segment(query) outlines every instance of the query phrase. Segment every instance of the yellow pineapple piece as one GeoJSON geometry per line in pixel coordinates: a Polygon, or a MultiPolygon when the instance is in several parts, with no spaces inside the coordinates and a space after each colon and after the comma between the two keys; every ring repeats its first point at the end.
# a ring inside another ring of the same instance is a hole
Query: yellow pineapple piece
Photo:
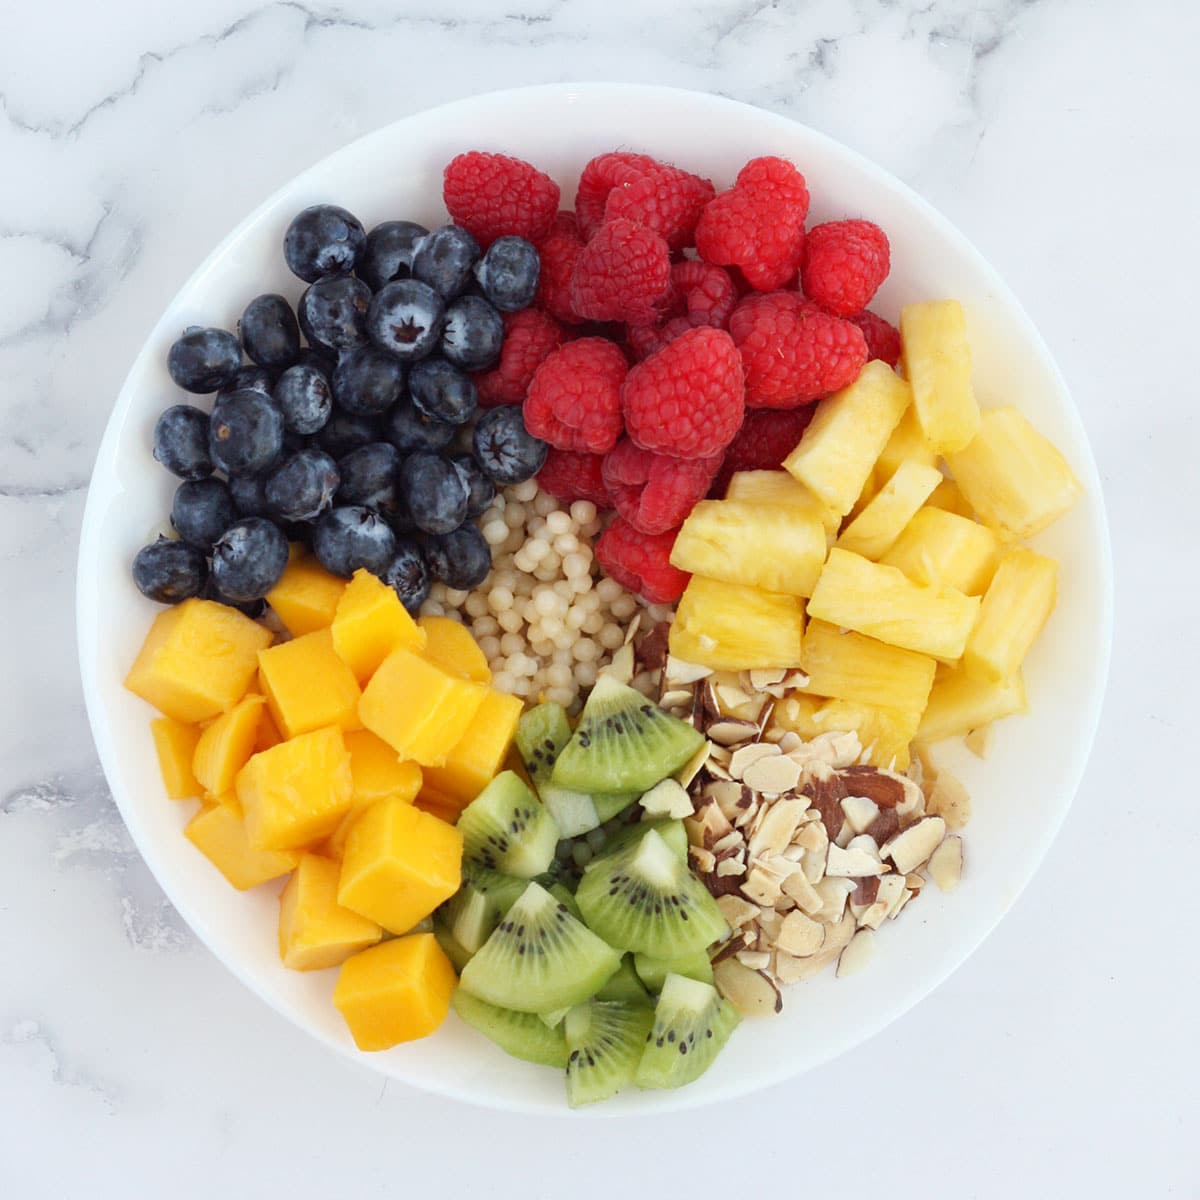
{"type": "Polygon", "coordinates": [[[925,707],[935,676],[936,664],[933,658],[881,642],[857,633],[840,631],[837,627],[821,620],[811,620],[804,635],[800,666],[810,677],[808,688],[813,694],[884,708],[920,714],[925,707]]]}
{"type": "Polygon", "coordinates": [[[731,477],[725,496],[726,500],[752,501],[758,504],[780,504],[798,507],[810,511],[816,515],[828,533],[836,533],[841,521],[841,514],[822,502],[813,493],[784,470],[757,470],[738,472],[731,477]]]}
{"type": "Polygon", "coordinates": [[[1061,453],[1014,408],[987,410],[977,436],[964,450],[948,455],[948,462],[961,492],[982,522],[1022,540],[1036,534],[1064,514],[1082,494],[1082,487],[1061,453]]]}
{"type": "Polygon", "coordinates": [[[888,551],[942,479],[941,473],[934,466],[912,461],[901,462],[894,474],[841,533],[836,543],[838,547],[876,561],[888,551]]]}
{"type": "Polygon", "coordinates": [[[925,437],[914,408],[910,406],[896,427],[881,454],[875,468],[875,476],[877,489],[887,482],[903,463],[915,462],[925,466],[933,467],[937,465],[937,454],[925,437]]]}
{"type": "Polygon", "coordinates": [[[689,663],[730,670],[799,666],[804,625],[803,603],[799,598],[694,575],[681,598],[669,634],[669,652],[675,657],[689,663]]]}
{"type": "Polygon", "coordinates": [[[874,466],[913,397],[908,383],[880,360],[868,361],[854,383],[822,401],[799,443],[783,464],[787,471],[826,504],[842,514],[849,512],[873,473],[874,466]]]}
{"type": "Polygon", "coordinates": [[[975,515],[955,481],[947,478],[942,481],[931,495],[927,501],[927,506],[942,509],[973,521],[975,515]]]}
{"type": "Polygon", "coordinates": [[[967,642],[962,665],[968,675],[995,683],[1014,676],[1053,610],[1057,595],[1057,562],[1023,547],[1010,552],[1000,563],[983,599],[978,619],[967,642]]]}
{"type": "Polygon", "coordinates": [[[943,585],[922,585],[914,583],[897,568],[878,564],[835,547],[831,553],[807,607],[811,616],[900,647],[947,661],[960,659],[978,612],[980,600],[943,585]]]}
{"type": "Polygon", "coordinates": [[[935,507],[925,507],[918,511],[889,551],[879,559],[882,564],[898,568],[916,583],[930,585],[943,584],[969,595],[982,595],[990,582],[1002,555],[1002,545],[995,533],[984,526],[957,514],[935,507]]]}
{"type": "Polygon", "coordinates": [[[869,763],[882,769],[907,770],[911,760],[910,745],[920,724],[921,714],[919,710],[905,710],[875,706],[844,700],[828,700],[813,714],[812,721],[822,732],[856,732],[869,763]]]}
{"type": "Polygon", "coordinates": [[[816,715],[827,700],[823,697],[799,692],[789,696],[773,708],[771,722],[775,727],[794,732],[807,741],[825,731],[816,719],[816,715]]]}
{"type": "Polygon", "coordinates": [[[980,427],[980,413],[971,382],[971,353],[967,339],[965,314],[958,301],[948,300],[907,305],[902,309],[900,321],[904,373],[912,388],[913,404],[917,419],[927,441],[936,453],[944,454],[962,450],[972,439],[980,427]]]}
{"type": "Polygon", "coordinates": [[[973,730],[1010,715],[1026,712],[1027,706],[1023,678],[1020,671],[1010,679],[996,683],[974,679],[958,668],[938,677],[931,692],[916,737],[922,742],[936,742],[947,738],[965,735],[973,730]]]}
{"type": "Polygon", "coordinates": [[[692,510],[677,535],[671,555],[671,563],[682,570],[709,578],[757,587],[767,591],[802,596],[810,596],[827,553],[825,529],[815,515],[797,507],[726,501],[701,501],[692,510]]]}

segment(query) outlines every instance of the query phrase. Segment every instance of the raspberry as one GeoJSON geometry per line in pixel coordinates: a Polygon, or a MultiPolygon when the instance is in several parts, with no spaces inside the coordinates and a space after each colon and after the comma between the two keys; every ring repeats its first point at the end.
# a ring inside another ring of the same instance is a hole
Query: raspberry
{"type": "Polygon", "coordinates": [[[850,317],[865,308],[887,276],[890,265],[890,249],[887,237],[880,227],[866,220],[846,220],[821,224],[809,229],[805,243],[801,275],[803,290],[810,299],[837,316],[850,317]]]}
{"type": "Polygon", "coordinates": [[[563,332],[555,320],[546,313],[531,308],[503,315],[505,331],[499,362],[495,368],[474,377],[480,405],[484,407],[522,403],[534,374],[541,363],[563,342],[563,332]]]}
{"type": "Polygon", "coordinates": [[[691,329],[699,327],[686,316],[678,316],[671,319],[660,325],[630,325],[627,330],[627,340],[637,359],[641,361],[658,352],[677,337],[691,329]]]}
{"type": "Polygon", "coordinates": [[[869,359],[880,359],[894,368],[899,361],[902,349],[899,331],[887,321],[871,311],[865,310],[855,315],[847,318],[863,332],[867,346],[869,359]]]}
{"type": "Polygon", "coordinates": [[[741,360],[729,334],[710,327],[691,329],[630,370],[621,393],[627,430],[637,446],[680,458],[703,458],[720,452],[732,439],[743,421],[744,405],[741,360]]]}
{"type": "Polygon", "coordinates": [[[650,230],[627,219],[619,218],[604,224],[578,255],[571,280],[571,306],[584,319],[646,323],[654,318],[656,305],[666,296],[670,282],[669,252],[665,240],[650,230]]]}
{"type": "Polygon", "coordinates": [[[584,245],[574,213],[559,212],[555,217],[548,233],[538,245],[541,262],[539,284],[536,303],[560,322],[574,324],[580,321],[571,304],[570,291],[571,279],[576,261],[584,245]]]}
{"type": "Polygon", "coordinates": [[[551,447],[537,479],[540,488],[566,504],[580,499],[589,500],[602,509],[612,509],[613,502],[602,477],[603,456],[595,454],[559,450],[551,447]]]}
{"type": "Polygon", "coordinates": [[[525,399],[524,413],[527,430],[560,449],[604,453],[614,446],[622,431],[621,386],[627,374],[627,363],[619,347],[602,338],[583,338],[568,343],[551,353],[537,369],[525,399]]]}
{"type": "Polygon", "coordinates": [[[619,515],[641,532],[653,534],[665,532],[681,525],[696,503],[704,497],[721,462],[720,454],[704,459],[682,460],[641,449],[628,439],[623,439],[603,459],[603,478],[619,515]]]}
{"type": "Polygon", "coordinates": [[[743,471],[778,469],[789,453],[794,449],[816,410],[810,405],[794,409],[758,409],[747,412],[743,426],[728,447],[709,494],[719,498],[724,495],[733,474],[743,471]]]}
{"type": "Polygon", "coordinates": [[[696,227],[696,245],[702,259],[716,265],[739,267],[749,285],[762,292],[785,286],[795,275],[801,263],[804,243],[804,223],[808,210],[809,198],[803,175],[787,160],[767,157],[749,161],[739,174],[732,188],[716,196],[706,207],[696,227]]]}
{"type": "Polygon", "coordinates": [[[686,315],[694,325],[705,324],[725,329],[738,299],[737,288],[728,272],[718,267],[691,259],[671,265],[671,288],[665,316],[686,315]]]}
{"type": "Polygon", "coordinates": [[[456,156],[445,168],[443,190],[445,205],[454,221],[472,233],[484,250],[500,235],[517,235],[535,243],[547,233],[558,207],[560,188],[551,178],[522,160],[502,155],[473,151],[456,156]]]}
{"type": "Polygon", "coordinates": [[[730,333],[740,352],[745,374],[745,402],[749,408],[792,408],[815,401],[853,382],[867,359],[867,346],[861,330],[850,322],[831,316],[793,292],[779,292],[744,298],[730,319],[730,333]]]}
{"type": "Polygon", "coordinates": [[[655,166],[654,160],[646,155],[621,152],[612,152],[596,156],[586,164],[581,174],[576,197],[575,209],[582,237],[589,240],[604,222],[606,204],[611,191],[622,186],[628,181],[642,176],[655,166]]]}
{"type": "Polygon", "coordinates": [[[603,533],[595,545],[595,556],[606,573],[630,591],[637,592],[652,603],[673,603],[681,596],[690,576],[671,565],[669,560],[676,533],[675,529],[658,534],[643,534],[618,515],[603,533]]]}

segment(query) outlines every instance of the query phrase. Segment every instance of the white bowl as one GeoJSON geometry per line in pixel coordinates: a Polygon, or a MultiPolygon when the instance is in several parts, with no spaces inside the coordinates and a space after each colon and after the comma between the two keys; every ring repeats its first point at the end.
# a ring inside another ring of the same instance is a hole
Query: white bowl
{"type": "Polygon", "coordinates": [[[588,1112],[599,1115],[662,1111],[729,1098],[791,1077],[865,1040],[906,1011],[964,961],[1012,905],[1042,859],[1077,789],[1095,730],[1106,678],[1111,626],[1111,564],[1100,482],[1079,415],[1041,337],[991,266],[946,220],[890,175],[826,137],[782,117],[714,96],[647,86],[592,84],[536,87],[480,96],[411,116],[360,140],[302,173],[242,222],[196,271],[154,328],[125,382],[99,450],[84,519],[78,576],[78,639],[88,712],[103,768],[136,844],[177,909],[218,958],[277,1011],[335,1049],[403,1083],[496,1108],[547,1113],[566,1112],[560,1073],[512,1060],[453,1017],[431,1038],[371,1056],[357,1052],[330,998],[335,972],[297,973],[282,968],[276,948],[277,887],[234,892],[181,834],[193,806],[166,800],[150,738],[151,708],[122,688],[122,680],[158,608],[135,591],[129,570],[132,557],[168,514],[175,480],[150,457],[153,423],[174,392],[164,366],[169,344],[190,323],[233,327],[245,302],[258,293],[275,290],[297,299],[302,287],[283,265],[281,237],[293,213],[316,201],[343,204],[370,226],[389,217],[442,223],[441,171],[453,154],[476,147],[522,156],[558,178],[569,205],[580,169],[592,155],[621,146],[663,157],[726,186],[746,159],[763,154],[784,155],[800,166],[813,194],[811,221],[861,215],[879,221],[892,240],[892,273],[873,306],[893,321],[906,301],[955,296],[969,316],[980,402],[1018,405],[1062,449],[1084,484],[1086,495],[1037,545],[1062,563],[1059,608],[1026,666],[1031,715],[1002,722],[989,760],[955,759],[975,806],[966,834],[967,870],[959,890],[945,898],[929,887],[911,914],[882,930],[870,968],[844,981],[828,975],[786,991],[782,1016],[744,1023],[705,1077],[678,1092],[629,1092],[588,1112]]]}

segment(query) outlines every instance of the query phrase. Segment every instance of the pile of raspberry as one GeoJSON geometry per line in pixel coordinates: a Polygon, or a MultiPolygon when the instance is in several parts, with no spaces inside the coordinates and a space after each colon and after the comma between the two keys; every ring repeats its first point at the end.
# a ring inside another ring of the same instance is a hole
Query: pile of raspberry
{"type": "Polygon", "coordinates": [[[676,533],[694,505],[705,496],[720,496],[736,471],[777,468],[799,440],[817,401],[853,382],[869,358],[896,364],[901,346],[897,329],[867,307],[890,270],[890,248],[885,232],[867,219],[832,221],[806,228],[810,196],[802,173],[788,160],[769,156],[748,161],[730,188],[718,193],[711,181],[645,155],[613,151],[590,160],[580,176],[573,212],[560,210],[560,188],[550,177],[517,158],[475,151],[456,157],[445,170],[445,202],[452,217],[485,245],[501,234],[518,234],[538,246],[542,268],[535,307],[508,316],[500,364],[476,378],[481,405],[521,404],[527,430],[551,445],[538,485],[565,503],[584,499],[613,514],[596,546],[596,557],[610,577],[654,603],[671,603],[680,597],[689,577],[669,563],[676,533]]]}

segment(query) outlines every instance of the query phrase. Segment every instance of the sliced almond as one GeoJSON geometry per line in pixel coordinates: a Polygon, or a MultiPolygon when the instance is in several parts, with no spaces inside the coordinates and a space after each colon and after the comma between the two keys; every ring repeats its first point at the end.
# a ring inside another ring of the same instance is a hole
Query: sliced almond
{"type": "Polygon", "coordinates": [[[889,840],[880,850],[881,857],[890,859],[898,872],[910,874],[927,861],[946,834],[946,823],[940,815],[923,818],[889,840]]]}
{"type": "Polygon", "coordinates": [[[743,966],[755,971],[761,971],[769,966],[771,962],[771,955],[769,951],[751,950],[743,950],[736,954],[735,959],[743,966]]]}
{"type": "Polygon", "coordinates": [[[801,958],[808,957],[820,950],[824,942],[826,934],[825,926],[798,910],[790,913],[783,919],[778,935],[775,939],[776,946],[792,956],[801,958]]]}
{"type": "Polygon", "coordinates": [[[923,876],[917,873],[911,873],[905,876],[905,886],[910,891],[918,893],[924,888],[926,882],[923,876]]]}
{"type": "Polygon", "coordinates": [[[783,857],[799,865],[805,852],[802,846],[792,844],[784,848],[782,852],[783,857]]]}
{"type": "Polygon", "coordinates": [[[904,901],[907,890],[904,876],[893,873],[880,878],[876,895],[876,902],[883,903],[887,906],[886,915],[890,917],[904,901]]]}
{"type": "Polygon", "coordinates": [[[879,856],[860,846],[843,849],[833,843],[829,845],[825,871],[826,876],[836,878],[852,878],[882,874],[885,868],[879,856]]]}
{"type": "Polygon", "coordinates": [[[789,985],[800,981],[807,977],[809,970],[808,964],[809,960],[793,956],[777,948],[773,965],[775,977],[780,984],[789,985]]]}
{"type": "Polygon", "coordinates": [[[906,907],[910,900],[920,893],[906,888],[902,893],[900,898],[896,905],[889,914],[889,918],[893,920],[897,918],[902,910],[906,907]]]}
{"type": "Polygon", "coordinates": [[[851,880],[839,878],[827,877],[814,886],[822,901],[822,907],[816,915],[819,920],[826,924],[833,924],[842,919],[846,911],[848,898],[855,885],[851,880]]]}
{"type": "Polygon", "coordinates": [[[770,743],[758,743],[741,747],[733,753],[729,765],[730,774],[736,779],[742,780],[747,767],[760,760],[771,757],[779,757],[781,753],[778,746],[770,743]]]}
{"type": "Polygon", "coordinates": [[[732,929],[736,929],[758,918],[761,910],[755,905],[736,894],[729,894],[717,898],[716,903],[726,921],[732,929]]]}
{"type": "Polygon", "coordinates": [[[624,644],[632,644],[636,635],[640,628],[642,617],[640,612],[633,617],[625,635],[624,644]]]}
{"type": "Polygon", "coordinates": [[[798,669],[791,669],[786,672],[782,680],[780,681],[784,688],[791,690],[803,689],[808,687],[810,680],[809,676],[804,672],[798,669]]]}
{"type": "Polygon", "coordinates": [[[710,848],[721,838],[732,832],[732,825],[716,801],[710,796],[702,795],[702,800],[693,817],[685,819],[685,827],[690,843],[710,848]]]}
{"type": "Polygon", "coordinates": [[[774,946],[780,934],[784,918],[776,909],[765,909],[760,911],[760,914],[756,921],[760,937],[760,945],[774,946]]]}
{"type": "Polygon", "coordinates": [[[675,779],[685,788],[690,786],[704,767],[708,760],[712,748],[711,743],[706,740],[683,768],[676,772],[675,779]]]}
{"type": "Polygon", "coordinates": [[[810,915],[820,912],[824,905],[824,899],[817,891],[801,871],[789,875],[781,884],[781,891],[794,900],[801,910],[810,915]]]}
{"type": "Polygon", "coordinates": [[[926,813],[943,817],[947,829],[953,832],[961,830],[967,823],[971,814],[971,803],[969,794],[963,784],[951,774],[942,769],[932,786],[926,799],[926,813]]]}
{"type": "Polygon", "coordinates": [[[864,968],[874,954],[874,935],[868,928],[857,932],[839,956],[837,971],[837,978],[848,977],[864,968]]]}
{"type": "Polygon", "coordinates": [[[745,872],[745,866],[740,857],[736,856],[718,861],[715,872],[716,876],[723,878],[728,877],[741,877],[745,872]]]}
{"type": "Polygon", "coordinates": [[[757,711],[756,705],[761,702],[761,698],[744,691],[741,687],[731,683],[717,682],[714,686],[722,713],[736,713],[740,715],[743,710],[752,708],[757,711]]]}
{"type": "Polygon", "coordinates": [[[678,690],[666,690],[660,697],[660,706],[669,710],[684,710],[690,707],[693,697],[693,691],[680,689],[678,690]]]}
{"type": "Polygon", "coordinates": [[[782,753],[788,754],[803,744],[802,739],[794,732],[789,730],[782,733],[778,740],[778,744],[782,753]]]}
{"type": "Polygon", "coordinates": [[[846,820],[854,834],[861,834],[865,832],[878,815],[880,810],[873,800],[864,796],[851,795],[842,798],[840,802],[846,820]]]}
{"type": "Polygon", "coordinates": [[[995,730],[994,724],[990,723],[972,730],[965,736],[964,743],[967,748],[980,759],[987,759],[993,746],[995,730]]]}
{"type": "Polygon", "coordinates": [[[828,835],[820,820],[810,820],[797,831],[793,838],[794,843],[807,851],[816,852],[824,850],[829,841],[828,835]]]}
{"type": "Polygon", "coordinates": [[[929,858],[928,865],[929,876],[941,892],[950,892],[957,886],[961,878],[963,863],[963,846],[961,837],[952,835],[945,838],[929,858]]]}
{"type": "Polygon", "coordinates": [[[796,799],[781,799],[763,809],[764,814],[749,843],[750,854],[755,857],[762,855],[779,855],[788,847],[803,817],[805,809],[804,802],[796,799]]]}
{"type": "Polygon", "coordinates": [[[734,957],[730,957],[714,964],[714,982],[719,992],[744,1016],[763,1016],[782,1011],[782,998],[780,992],[764,974],[747,968],[734,957]]]}
{"type": "Polygon", "coordinates": [[[628,641],[614,653],[610,662],[599,674],[608,676],[626,685],[630,685],[635,675],[635,656],[633,644],[628,641]]]}
{"type": "Polygon", "coordinates": [[[742,794],[742,787],[740,783],[732,780],[718,780],[709,783],[704,789],[704,796],[713,801],[727,822],[731,824],[740,811],[740,801],[742,794]]]}
{"type": "Polygon", "coordinates": [[[688,663],[668,654],[663,670],[664,680],[670,683],[679,685],[690,684],[706,678],[712,674],[711,668],[697,664],[688,663]]]}
{"type": "Polygon", "coordinates": [[[763,907],[769,907],[774,904],[781,892],[781,883],[761,866],[756,864],[749,869],[741,886],[741,893],[753,902],[763,907]]]}
{"type": "Polygon", "coordinates": [[[744,838],[737,830],[731,830],[713,844],[711,848],[718,857],[728,853],[735,853],[743,849],[745,845],[744,838]]]}
{"type": "Polygon", "coordinates": [[[754,722],[728,717],[724,717],[709,725],[705,733],[708,738],[720,745],[730,747],[739,746],[752,741],[757,737],[758,727],[754,722]]]}
{"type": "Polygon", "coordinates": [[[760,668],[752,669],[748,672],[749,687],[759,692],[770,686],[782,683],[787,673],[785,669],[760,668]]]}
{"type": "Polygon", "coordinates": [[[710,850],[698,845],[689,845],[689,856],[693,869],[703,874],[707,874],[715,870],[716,864],[716,858],[710,850]]]}
{"type": "Polygon", "coordinates": [[[926,795],[923,789],[905,776],[893,776],[900,781],[904,789],[904,799],[894,810],[897,816],[903,820],[910,818],[916,815],[924,815],[927,810],[927,804],[926,795]]]}
{"type": "Polygon", "coordinates": [[[800,766],[792,759],[780,753],[773,756],[766,756],[752,763],[743,773],[743,780],[747,785],[767,794],[778,795],[793,790],[799,782],[801,770],[800,766]]]}
{"type": "Polygon", "coordinates": [[[819,850],[806,850],[804,857],[801,862],[802,873],[809,883],[816,886],[824,879],[827,861],[828,843],[819,850]]]}
{"type": "Polygon", "coordinates": [[[679,819],[694,814],[692,801],[686,790],[676,779],[668,778],[662,780],[641,797],[640,804],[647,816],[679,819]]]}
{"type": "Polygon", "coordinates": [[[843,769],[857,763],[863,747],[856,732],[835,732],[831,731],[820,734],[810,742],[816,755],[835,769],[843,769]]]}
{"type": "Polygon", "coordinates": [[[861,911],[855,913],[857,923],[859,928],[877,929],[888,914],[889,906],[886,900],[876,899],[872,904],[863,907],[861,911]]]}
{"type": "Polygon", "coordinates": [[[902,804],[906,798],[905,781],[900,777],[868,765],[856,765],[838,774],[844,793],[871,799],[880,808],[895,808],[902,804]]]}

